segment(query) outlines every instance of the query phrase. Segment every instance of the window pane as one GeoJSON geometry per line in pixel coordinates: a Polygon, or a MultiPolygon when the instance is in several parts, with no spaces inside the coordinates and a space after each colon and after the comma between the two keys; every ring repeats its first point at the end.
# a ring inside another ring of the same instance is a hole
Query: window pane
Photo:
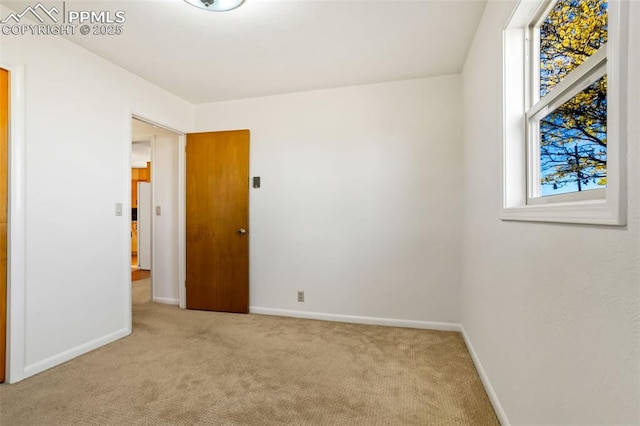
{"type": "Polygon", "coordinates": [[[607,40],[607,0],[559,0],[541,26],[540,31],[540,97],[544,96],[567,75],[597,51],[607,40]]]}
{"type": "Polygon", "coordinates": [[[540,163],[541,191],[542,196],[602,188],[606,187],[607,129],[607,77],[606,75],[546,116],[540,122],[540,163]]]}

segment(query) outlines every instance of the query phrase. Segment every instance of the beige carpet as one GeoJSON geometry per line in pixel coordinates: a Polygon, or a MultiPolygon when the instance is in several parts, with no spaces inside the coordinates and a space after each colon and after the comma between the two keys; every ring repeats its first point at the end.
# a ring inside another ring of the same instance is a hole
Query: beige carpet
{"type": "Polygon", "coordinates": [[[456,333],[336,323],[255,315],[241,315],[179,310],[175,307],[149,303],[149,280],[134,282],[133,335],[14,385],[0,385],[0,424],[5,425],[393,425],[489,425],[498,423],[460,334],[456,333]]]}

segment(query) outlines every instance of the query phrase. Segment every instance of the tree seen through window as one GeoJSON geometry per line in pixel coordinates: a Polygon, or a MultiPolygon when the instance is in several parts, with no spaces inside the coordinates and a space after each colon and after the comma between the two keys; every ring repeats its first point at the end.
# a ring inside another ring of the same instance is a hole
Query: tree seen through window
{"type": "MultiPolygon", "coordinates": [[[[540,174],[541,196],[606,187],[607,130],[607,78],[606,74],[540,120],[540,174]]],[[[546,96],[568,75],[607,42],[607,0],[558,0],[540,27],[540,98],[546,96]]]]}

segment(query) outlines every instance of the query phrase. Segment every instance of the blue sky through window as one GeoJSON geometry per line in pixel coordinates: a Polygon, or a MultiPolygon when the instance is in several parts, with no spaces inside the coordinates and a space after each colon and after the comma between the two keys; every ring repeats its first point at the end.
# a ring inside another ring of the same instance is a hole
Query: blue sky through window
{"type": "MultiPolygon", "coordinates": [[[[605,75],[543,118],[540,122],[540,192],[544,196],[606,187],[607,109],[607,79],[605,75]]],[[[603,0],[558,0],[540,27],[540,96],[544,97],[562,80],[607,42],[607,2],[603,0]]]]}

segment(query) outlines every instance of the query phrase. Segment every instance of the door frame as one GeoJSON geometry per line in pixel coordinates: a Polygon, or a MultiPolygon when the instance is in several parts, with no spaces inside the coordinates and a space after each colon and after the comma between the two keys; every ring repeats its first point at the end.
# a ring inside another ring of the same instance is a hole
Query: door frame
{"type": "Polygon", "coordinates": [[[11,65],[0,62],[0,67],[9,71],[11,109],[9,117],[8,160],[8,201],[7,266],[7,316],[6,363],[5,370],[7,383],[15,383],[24,379],[25,353],[25,325],[26,303],[25,297],[26,281],[26,235],[25,184],[26,180],[25,141],[25,65],[11,65]]]}
{"type": "MultiPolygon", "coordinates": [[[[186,223],[185,219],[186,211],[185,197],[186,183],[186,157],[185,153],[186,139],[186,133],[162,124],[135,112],[130,111],[127,116],[127,122],[129,127],[127,161],[129,196],[124,198],[128,201],[129,222],[131,211],[131,195],[130,191],[131,177],[131,120],[135,119],[172,132],[178,135],[178,257],[178,282],[179,308],[186,309],[186,290],[185,286],[186,274],[186,223]]],[[[156,268],[153,267],[153,254],[156,250],[156,218],[154,206],[154,202],[156,191],[156,181],[153,177],[155,168],[154,163],[155,138],[151,138],[151,171],[152,175],[151,184],[151,201],[152,205],[151,226],[151,246],[152,258],[151,281],[154,282],[156,268]]],[[[127,238],[128,246],[126,259],[128,277],[126,281],[128,298],[128,310],[129,316],[127,324],[131,327],[132,322],[131,313],[131,274],[130,270],[131,254],[131,245],[129,237],[129,231],[127,228],[127,238]]]]}

